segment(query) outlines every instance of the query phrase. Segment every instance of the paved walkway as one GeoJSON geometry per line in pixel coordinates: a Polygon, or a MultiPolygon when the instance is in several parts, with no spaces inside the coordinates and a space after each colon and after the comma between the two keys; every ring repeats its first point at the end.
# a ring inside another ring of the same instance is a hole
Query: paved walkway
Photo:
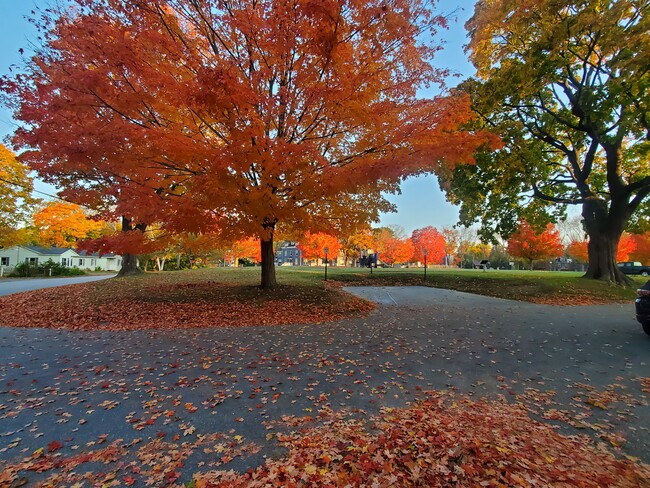
{"type": "Polygon", "coordinates": [[[82,276],[55,278],[8,278],[0,280],[0,296],[46,288],[55,287],[102,280],[114,277],[114,274],[106,275],[82,276]]]}
{"type": "Polygon", "coordinates": [[[307,415],[327,404],[335,409],[356,407],[372,413],[382,405],[405,406],[427,389],[454,389],[475,397],[504,395],[509,400],[522,402],[541,415],[550,408],[569,414],[579,430],[559,421],[563,433],[589,434],[597,440],[610,431],[627,439],[621,451],[650,462],[650,405],[640,377],[650,377],[650,340],[634,320],[632,304],[580,307],[553,307],[501,300],[430,288],[381,288],[350,288],[350,292],[375,299],[382,304],[367,318],[315,325],[170,331],[94,332],[0,328],[0,459],[11,460],[56,441],[64,445],[60,452],[68,455],[91,443],[122,439],[126,443],[178,435],[182,442],[213,432],[229,432],[266,447],[260,453],[215,464],[215,456],[196,451],[183,467],[181,481],[187,482],[198,468],[245,469],[263,461],[263,455],[278,453],[266,436],[268,422],[286,415],[307,415]],[[608,401],[598,409],[595,400],[608,401]]]}

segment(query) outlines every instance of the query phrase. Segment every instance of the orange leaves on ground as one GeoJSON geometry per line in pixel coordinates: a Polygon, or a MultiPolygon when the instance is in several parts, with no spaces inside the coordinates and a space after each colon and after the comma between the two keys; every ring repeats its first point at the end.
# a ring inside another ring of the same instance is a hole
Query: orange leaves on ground
{"type": "Polygon", "coordinates": [[[329,259],[337,256],[341,247],[336,237],[325,233],[314,233],[306,232],[304,236],[300,239],[298,246],[302,254],[303,259],[311,260],[316,259],[325,259],[325,248],[327,248],[329,259]]]}
{"type": "Polygon", "coordinates": [[[540,232],[535,230],[527,222],[522,221],[517,229],[512,235],[508,241],[508,252],[514,256],[528,261],[532,268],[532,264],[535,260],[546,259],[550,259],[562,256],[563,249],[558,232],[552,224],[548,224],[544,230],[540,232]]]}
{"type": "Polygon", "coordinates": [[[444,260],[446,249],[446,243],[445,238],[435,227],[428,226],[423,228],[414,230],[411,237],[414,247],[414,258],[420,262],[424,262],[424,251],[427,250],[427,262],[430,264],[439,264],[444,260]]]}
{"type": "Polygon", "coordinates": [[[373,304],[336,289],[314,290],[282,285],[272,292],[264,292],[252,287],[240,287],[212,282],[163,284],[154,281],[145,286],[138,282],[117,278],[108,283],[90,283],[47,289],[0,297],[0,305],[5,311],[1,320],[4,326],[59,328],[79,330],[132,330],[166,328],[197,328],[210,327],[303,324],[326,322],[369,313],[374,308],[373,304]]]}
{"type": "Polygon", "coordinates": [[[209,488],[267,486],[495,486],[639,487],[650,482],[650,466],[617,459],[609,452],[586,437],[567,437],[557,433],[553,427],[532,420],[522,408],[502,401],[472,401],[465,397],[456,398],[451,394],[430,392],[428,398],[408,408],[385,408],[368,422],[352,415],[324,410],[320,412],[321,425],[308,427],[311,419],[305,420],[301,429],[278,435],[278,440],[290,451],[285,458],[267,461],[263,466],[243,474],[227,471],[216,471],[195,476],[196,487],[209,488]]]}

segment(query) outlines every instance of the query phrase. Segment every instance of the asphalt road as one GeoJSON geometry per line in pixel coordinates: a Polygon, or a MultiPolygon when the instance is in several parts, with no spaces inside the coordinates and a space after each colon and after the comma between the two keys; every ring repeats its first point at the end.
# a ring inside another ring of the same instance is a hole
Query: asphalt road
{"type": "MultiPolygon", "coordinates": [[[[63,447],[56,453],[69,456],[90,445],[120,439],[121,445],[142,444],[157,438],[189,443],[198,437],[219,431],[263,446],[262,452],[225,459],[198,448],[183,463],[181,482],[188,482],[194,472],[215,469],[245,470],[264,461],[263,456],[278,454],[277,445],[267,437],[269,423],[288,415],[313,415],[326,404],[334,409],[358,409],[371,415],[382,406],[406,406],[430,389],[449,389],[478,398],[503,398],[526,406],[534,417],[557,425],[561,433],[587,436],[612,448],[612,434],[621,446],[618,455],[632,455],[650,463],[650,404],[647,379],[650,375],[650,340],[633,317],[633,304],[569,307],[528,304],[430,288],[350,288],[350,292],[376,300],[381,305],[369,317],[315,325],[122,332],[25,329],[0,327],[0,460],[11,461],[58,441],[63,447]]],[[[29,473],[30,482],[48,474],[29,473]]]]}
{"type": "Polygon", "coordinates": [[[81,276],[57,278],[8,278],[0,280],[0,296],[46,288],[55,287],[101,280],[107,279],[116,275],[110,275],[88,276],[81,276]]]}

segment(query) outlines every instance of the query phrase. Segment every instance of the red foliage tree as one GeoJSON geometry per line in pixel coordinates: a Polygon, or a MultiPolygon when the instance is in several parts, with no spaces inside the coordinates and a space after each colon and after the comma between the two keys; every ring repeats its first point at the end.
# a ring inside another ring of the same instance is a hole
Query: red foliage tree
{"type": "Polygon", "coordinates": [[[509,239],[507,247],[509,253],[513,256],[523,259],[529,263],[531,270],[535,260],[546,259],[550,259],[562,256],[563,252],[563,248],[560,238],[559,233],[552,224],[548,224],[543,232],[536,232],[527,222],[523,221],[509,239]]]}
{"type": "Polygon", "coordinates": [[[588,241],[584,240],[585,241],[575,241],[571,242],[567,248],[567,254],[572,258],[580,262],[584,263],[588,263],[588,241]]]}
{"type": "Polygon", "coordinates": [[[467,97],[459,95],[429,99],[417,98],[417,89],[443,79],[430,63],[437,46],[422,44],[446,20],[435,15],[424,0],[390,0],[375,4],[345,0],[338,2],[288,2],[281,0],[242,0],[236,6],[216,0],[74,0],[41,24],[43,44],[25,73],[1,80],[0,87],[16,103],[15,119],[24,122],[13,143],[28,150],[23,158],[48,181],[57,184],[78,201],[102,207],[106,213],[127,218],[132,227],[157,222],[170,232],[214,233],[230,241],[253,235],[261,241],[262,288],[275,286],[273,239],[277,231],[293,232],[320,228],[324,222],[367,222],[376,220],[379,211],[389,206],[381,192],[395,190],[401,176],[433,171],[457,161],[472,161],[475,148],[493,139],[484,134],[457,130],[472,118],[467,97]]]}
{"type": "Polygon", "coordinates": [[[623,233],[619,241],[616,258],[617,262],[626,261],[630,259],[631,254],[635,251],[636,247],[636,241],[631,234],[623,233]]]}
{"type": "Polygon", "coordinates": [[[439,264],[443,262],[446,252],[446,243],[445,238],[435,227],[428,226],[424,228],[413,230],[411,238],[414,248],[414,259],[424,263],[424,255],[423,251],[427,250],[427,263],[432,264],[439,264]]]}
{"type": "Polygon", "coordinates": [[[246,239],[235,242],[224,254],[224,259],[229,260],[227,261],[236,260],[242,258],[251,258],[257,262],[261,262],[261,250],[258,241],[253,238],[246,239]]]}
{"type": "Polygon", "coordinates": [[[331,235],[323,233],[316,233],[306,232],[297,246],[301,253],[304,260],[325,259],[325,248],[328,247],[328,258],[331,259],[335,258],[338,254],[341,248],[337,238],[331,235]]]}
{"type": "Polygon", "coordinates": [[[410,238],[402,239],[389,235],[380,242],[377,243],[377,250],[379,254],[379,259],[383,262],[390,265],[409,262],[413,258],[415,250],[414,246],[410,238]]]}
{"type": "Polygon", "coordinates": [[[645,234],[631,234],[631,237],[635,244],[635,249],[631,252],[630,257],[631,260],[643,262],[641,263],[645,265],[650,265],[650,232],[646,232],[645,234]]]}
{"type": "MultiPolygon", "coordinates": [[[[625,233],[620,238],[617,250],[616,260],[619,262],[624,261],[628,261],[635,250],[638,243],[633,235],[625,233]]],[[[574,241],[567,247],[567,254],[573,258],[581,262],[586,263],[588,262],[588,241],[574,241]]]]}

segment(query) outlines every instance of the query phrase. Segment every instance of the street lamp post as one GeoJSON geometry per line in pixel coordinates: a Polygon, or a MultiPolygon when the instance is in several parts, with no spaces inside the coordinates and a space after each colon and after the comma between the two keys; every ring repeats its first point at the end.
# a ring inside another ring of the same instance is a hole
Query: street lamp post
{"type": "Polygon", "coordinates": [[[328,260],[328,256],[329,248],[327,247],[324,248],[325,256],[325,281],[327,281],[327,276],[328,260]]]}
{"type": "Polygon", "coordinates": [[[427,249],[425,249],[423,250],[424,262],[424,279],[426,282],[427,276],[427,256],[428,252],[427,249]]]}

